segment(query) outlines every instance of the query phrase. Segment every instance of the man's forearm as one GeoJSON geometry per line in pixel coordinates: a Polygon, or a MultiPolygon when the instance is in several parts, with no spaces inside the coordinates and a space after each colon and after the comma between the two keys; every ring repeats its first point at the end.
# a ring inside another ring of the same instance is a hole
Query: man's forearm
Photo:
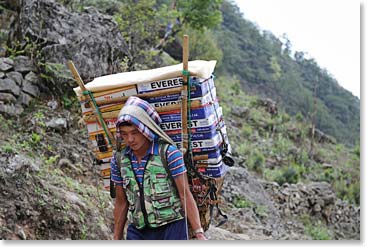
{"type": "Polygon", "coordinates": [[[185,211],[186,216],[192,228],[196,233],[195,235],[198,239],[202,240],[206,240],[207,239],[203,233],[200,220],[199,211],[197,207],[196,203],[190,190],[186,175],[186,174],[176,177],[175,181],[179,194],[180,199],[183,207],[185,211]],[[201,232],[201,234],[198,233],[201,232]]]}
{"type": "Polygon", "coordinates": [[[189,221],[190,224],[193,230],[195,230],[201,227],[199,212],[197,206],[191,193],[189,189],[187,192],[186,190],[186,200],[184,201],[183,198],[181,200],[182,204],[185,209],[185,212],[189,221]],[[185,202],[186,201],[186,209],[185,206],[185,202]]]}
{"type": "Polygon", "coordinates": [[[119,240],[123,239],[124,228],[126,223],[127,217],[128,203],[127,203],[125,194],[123,191],[121,186],[117,186],[116,189],[116,197],[114,211],[114,238],[115,240],[119,240]]]}
{"type": "Polygon", "coordinates": [[[114,238],[115,240],[119,240],[123,239],[123,233],[126,222],[126,213],[120,208],[115,206],[114,213],[114,238]]]}

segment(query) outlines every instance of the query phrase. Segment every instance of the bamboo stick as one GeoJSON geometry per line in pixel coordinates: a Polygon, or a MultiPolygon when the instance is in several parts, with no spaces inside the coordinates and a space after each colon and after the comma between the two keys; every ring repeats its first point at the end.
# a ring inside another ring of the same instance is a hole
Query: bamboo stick
{"type": "MultiPolygon", "coordinates": [[[[86,89],[83,81],[75,67],[74,63],[70,60],[67,62],[69,69],[70,69],[80,88],[84,91],[88,90],[86,89]]],[[[96,116],[96,117],[96,119],[101,126],[104,126],[106,133],[110,140],[112,145],[115,145],[115,139],[114,137],[109,130],[103,119],[100,119],[100,118],[96,116]]],[[[96,113],[97,111],[96,106],[93,104],[91,104],[92,107],[95,113],[95,115],[98,113],[96,113]]],[[[90,97],[89,94],[88,97],[90,97]]]]}
{"type": "MultiPolygon", "coordinates": [[[[187,88],[188,76],[184,75],[183,76],[183,84],[181,93],[182,97],[182,140],[183,154],[185,154],[188,150],[188,129],[187,112],[188,92],[187,88]]],[[[188,67],[189,47],[189,39],[188,35],[184,35],[183,38],[183,69],[184,71],[188,71],[188,67]]]]}

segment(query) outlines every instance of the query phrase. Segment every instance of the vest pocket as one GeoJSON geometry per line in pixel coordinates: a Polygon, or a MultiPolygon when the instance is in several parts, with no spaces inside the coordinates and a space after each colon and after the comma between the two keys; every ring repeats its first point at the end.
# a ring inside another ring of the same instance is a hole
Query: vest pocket
{"type": "Polygon", "coordinates": [[[152,201],[152,206],[157,209],[159,209],[167,207],[171,207],[172,205],[171,201],[171,197],[165,197],[167,198],[163,198],[155,200],[152,201]]]}
{"type": "Polygon", "coordinates": [[[176,218],[177,216],[176,212],[174,211],[172,207],[164,207],[166,208],[157,209],[155,210],[156,220],[157,218],[157,223],[166,222],[176,218]]]}
{"type": "Polygon", "coordinates": [[[155,183],[152,183],[152,200],[159,200],[168,197],[172,195],[172,191],[170,186],[168,182],[166,181],[155,181],[155,183]]]}

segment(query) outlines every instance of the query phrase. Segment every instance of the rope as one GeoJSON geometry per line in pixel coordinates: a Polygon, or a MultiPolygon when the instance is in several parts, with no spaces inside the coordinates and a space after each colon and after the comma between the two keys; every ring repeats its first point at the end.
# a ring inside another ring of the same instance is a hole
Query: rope
{"type": "MultiPolygon", "coordinates": [[[[213,110],[214,108],[215,115],[217,122],[216,130],[221,136],[223,142],[222,147],[221,154],[223,157],[221,158],[224,158],[228,151],[228,145],[225,140],[225,137],[222,131],[220,121],[221,121],[219,117],[216,109],[215,104],[214,98],[212,93],[212,89],[209,89],[210,94],[212,102],[213,110]]],[[[231,162],[227,158],[228,162],[226,163],[230,164],[231,162]]],[[[233,166],[233,164],[232,164],[228,166],[233,166]]],[[[213,78],[214,80],[214,76],[213,74],[213,78]]]]}
{"type": "Polygon", "coordinates": [[[106,124],[105,124],[101,113],[97,104],[95,100],[92,92],[88,90],[84,90],[86,91],[83,91],[83,95],[89,95],[92,102],[95,107],[96,112],[99,119],[101,123],[103,129],[105,133],[110,146],[112,146],[112,142],[109,137],[107,130],[106,124]]]}

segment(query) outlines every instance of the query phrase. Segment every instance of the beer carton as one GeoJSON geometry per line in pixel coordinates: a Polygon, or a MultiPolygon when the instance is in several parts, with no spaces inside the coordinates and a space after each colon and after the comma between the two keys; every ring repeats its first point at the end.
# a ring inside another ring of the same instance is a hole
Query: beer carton
{"type": "MultiPolygon", "coordinates": [[[[183,81],[182,77],[176,77],[178,78],[174,78],[157,81],[150,82],[138,84],[137,86],[137,90],[138,94],[141,94],[154,91],[172,88],[181,87],[183,83],[183,81]]],[[[211,78],[205,79],[194,77],[190,77],[191,88],[189,89],[191,90],[190,95],[192,98],[201,97],[209,92],[209,91],[213,86],[214,88],[214,83],[213,76],[209,77],[211,78]]]]}

